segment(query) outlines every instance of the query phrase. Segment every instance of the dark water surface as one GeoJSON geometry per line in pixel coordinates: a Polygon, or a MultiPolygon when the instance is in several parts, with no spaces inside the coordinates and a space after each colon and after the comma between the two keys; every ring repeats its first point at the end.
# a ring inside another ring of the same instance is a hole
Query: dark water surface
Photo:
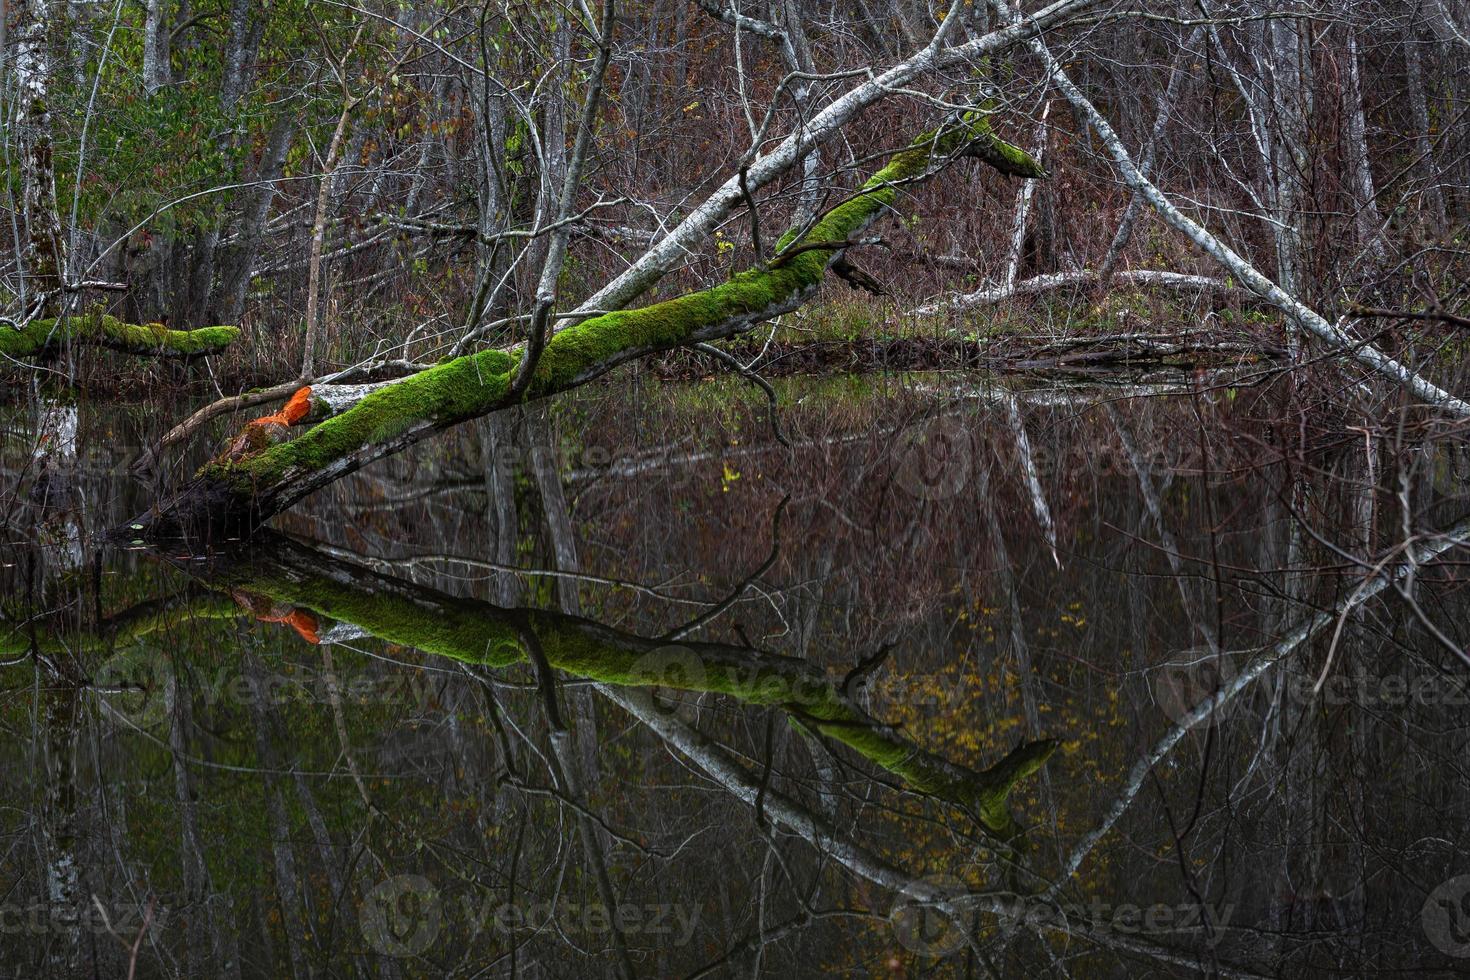
{"type": "Polygon", "coordinates": [[[1470,973],[1470,897],[1466,569],[1467,459],[1462,441],[1419,423],[1369,432],[1352,416],[1277,421],[1276,391],[1212,385],[1012,389],[934,377],[789,380],[782,385],[782,446],[757,395],[725,384],[601,387],[545,407],[468,425],[315,495],[250,546],[205,556],[108,545],[102,536],[148,506],[154,490],[125,471],[142,446],[189,409],[13,401],[5,407],[0,517],[0,973],[6,976],[713,976],[1336,976],[1470,973]],[[1050,738],[1060,744],[1000,805],[995,763],[1045,757],[1050,738]]]}

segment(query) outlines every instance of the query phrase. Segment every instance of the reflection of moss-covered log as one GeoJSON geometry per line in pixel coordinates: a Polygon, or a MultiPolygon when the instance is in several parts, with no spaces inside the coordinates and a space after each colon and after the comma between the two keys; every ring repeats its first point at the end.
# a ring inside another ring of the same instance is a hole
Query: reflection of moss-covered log
{"type": "Polygon", "coordinates": [[[537,644],[548,665],[576,676],[616,686],[645,686],[728,695],[746,703],[779,708],[808,729],[844,745],[904,780],[910,787],[956,805],[973,814],[987,830],[1009,839],[1018,829],[1007,807],[1007,796],[1016,783],[1042,766],[1057,745],[1051,739],[1023,744],[990,769],[978,772],[930,753],[854,704],[819,670],[804,661],[738,646],[688,641],[676,645],[623,632],[585,619],[543,610],[501,608],[482,601],[458,598],[314,552],[298,545],[272,541],[272,547],[229,556],[205,572],[213,584],[310,611],[317,618],[317,633],[326,635],[329,620],[350,625],[387,641],[470,663],[499,667],[528,660],[528,641],[537,644]]]}
{"type": "Polygon", "coordinates": [[[188,330],[172,330],[157,324],[142,325],[128,324],[104,313],[35,320],[19,330],[0,325],[0,355],[16,358],[33,357],[71,345],[102,347],[131,354],[171,358],[188,358],[221,352],[239,337],[239,328],[231,326],[214,326],[188,330]]]}
{"type": "MultiPolygon", "coordinates": [[[[840,258],[855,236],[893,207],[900,183],[923,180],[957,155],[980,158],[1005,173],[1039,177],[1044,171],[1027,154],[994,136],[983,116],[975,116],[918,138],[908,149],[898,153],[853,196],[825,212],[804,234],[794,230],[782,237],[774,260],[736,275],[724,284],[638,309],[607,312],[560,331],[548,342],[521,399],[538,399],[580,385],[627,361],[651,353],[737,334],[764,320],[797,308],[817,290],[830,264],[840,258]]],[[[447,427],[504,407],[518,358],[504,351],[493,350],[460,357],[386,386],[376,387],[344,410],[330,399],[313,394],[313,418],[338,411],[293,441],[268,447],[249,457],[215,461],[169,501],[133,522],[132,535],[164,536],[207,528],[249,529],[318,488],[447,427]]]]}
{"type": "Polygon", "coordinates": [[[197,619],[220,619],[238,616],[240,611],[237,604],[225,597],[200,591],[186,593],[176,597],[142,602],[102,619],[95,627],[82,627],[63,619],[13,615],[13,610],[6,609],[3,616],[8,622],[0,622],[0,656],[19,656],[34,650],[43,655],[61,655],[75,653],[105,653],[152,634],[169,630],[197,619]]]}

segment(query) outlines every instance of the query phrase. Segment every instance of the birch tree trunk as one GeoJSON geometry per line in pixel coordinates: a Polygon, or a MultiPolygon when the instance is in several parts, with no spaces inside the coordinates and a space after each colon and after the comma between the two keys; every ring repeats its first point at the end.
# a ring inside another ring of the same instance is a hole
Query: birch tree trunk
{"type": "Polygon", "coordinates": [[[18,133],[21,150],[21,205],[24,234],[21,261],[21,305],[28,315],[52,316],[61,310],[63,261],[61,227],[57,208],[49,98],[52,73],[49,0],[15,0],[10,15],[14,24],[14,51],[11,57],[16,84],[18,133]]]}
{"type": "MultiPolygon", "coordinates": [[[[1097,5],[1101,0],[1057,0],[1034,13],[963,44],[945,45],[943,34],[952,23],[948,16],[933,40],[911,57],[850,90],[813,115],[772,150],[755,160],[743,174],[732,176],[631,266],[584,301],[576,312],[589,317],[594,311],[622,308],[650,288],[743,203],[746,190],[754,194],[819,145],[832,139],[861,112],[891,95],[898,88],[927,73],[960,64],[971,64],[1025,41],[1097,5]]],[[[1026,168],[1035,162],[1018,149],[995,146],[983,159],[1003,172],[1023,176],[1037,176],[1026,168]]],[[[579,321],[574,317],[561,322],[559,329],[567,330],[579,321]]],[[[958,7],[950,11],[958,18],[958,7]]]]}
{"type": "MultiPolygon", "coordinates": [[[[1014,289],[1021,266],[1026,236],[1027,220],[1036,186],[1036,181],[1025,181],[1017,191],[1010,245],[1006,266],[1002,278],[1002,289],[1009,291],[1014,289]]],[[[1044,106],[1037,126],[1032,156],[1040,164],[1044,165],[1044,155],[1047,139],[1047,119],[1050,112],[1051,104],[1049,100],[1044,106]]]]}
{"type": "MultiPolygon", "coordinates": [[[[1204,28],[1196,27],[1184,44],[1170,67],[1168,81],[1159,103],[1148,141],[1140,157],[1140,172],[1146,176],[1151,173],[1160,143],[1166,135],[1184,81],[1189,73],[1185,63],[1204,35],[1204,28]]],[[[1126,210],[1102,263],[1098,266],[1098,279],[1103,285],[1108,283],[1118,262],[1131,239],[1139,213],[1144,203],[1142,196],[1135,191],[1131,196],[1126,210]]]]}
{"type": "Polygon", "coordinates": [[[1383,220],[1377,203],[1377,194],[1368,153],[1367,127],[1356,31],[1349,26],[1347,35],[1345,72],[1347,107],[1347,149],[1356,203],[1355,220],[1359,242],[1372,268],[1377,268],[1388,260],[1388,252],[1382,231],[1383,220]]]}
{"type": "Polygon", "coordinates": [[[143,83],[145,95],[151,98],[169,82],[170,34],[165,0],[147,0],[143,44],[143,83]]]}
{"type": "MultiPolygon", "coordinates": [[[[781,42],[782,58],[788,73],[816,74],[816,65],[802,17],[800,0],[783,0],[781,7],[784,35],[781,42]]],[[[821,164],[820,148],[814,147],[802,160],[802,177],[797,215],[800,221],[808,220],[815,216],[818,206],[820,191],[819,173],[821,164]]],[[[810,80],[802,79],[793,86],[793,99],[801,116],[805,117],[810,114],[814,85],[810,80]]]]}
{"type": "Polygon", "coordinates": [[[308,953],[302,888],[296,862],[291,824],[285,805],[280,773],[284,771],[276,752],[273,732],[267,711],[270,695],[268,680],[256,652],[247,650],[244,660],[244,675],[249,688],[248,709],[261,771],[266,817],[266,829],[269,836],[274,868],[274,883],[286,944],[291,976],[297,980],[310,976],[307,960],[308,953]]]}
{"type": "Polygon", "coordinates": [[[1286,293],[1300,297],[1307,286],[1302,261],[1303,240],[1302,215],[1306,179],[1311,167],[1308,149],[1308,132],[1312,98],[1308,75],[1310,70],[1300,23],[1294,17],[1262,21],[1263,42],[1253,54],[1270,84],[1271,113],[1276,123],[1269,156],[1264,160],[1266,192],[1274,207],[1271,216],[1277,255],[1277,281],[1286,293]]]}

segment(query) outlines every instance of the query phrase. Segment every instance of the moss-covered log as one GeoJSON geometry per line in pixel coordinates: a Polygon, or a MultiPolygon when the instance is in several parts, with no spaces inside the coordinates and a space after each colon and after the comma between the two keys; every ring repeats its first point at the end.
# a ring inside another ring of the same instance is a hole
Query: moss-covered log
{"type": "Polygon", "coordinates": [[[397,644],[468,663],[499,668],[528,661],[533,641],[549,667],[602,684],[712,693],[785,712],[793,722],[847,748],[903,780],[911,788],[962,808],[993,834],[1010,840],[1019,831],[1006,802],[1012,787],[1044,765],[1058,744],[1050,739],[1022,744],[992,767],[981,772],[929,752],[892,727],[872,718],[820,670],[803,660],[727,644],[646,638],[578,617],[540,609],[508,609],[477,600],[456,597],[319,552],[289,540],[269,536],[251,548],[188,567],[208,585],[228,592],[259,618],[288,625],[309,642],[321,642],[348,624],[352,637],[365,633],[397,644]]]}
{"type": "Polygon", "coordinates": [[[221,352],[239,337],[239,328],[232,326],[212,326],[189,330],[171,330],[159,324],[138,325],[126,323],[107,314],[86,314],[75,316],[34,320],[21,329],[0,325],[0,355],[16,359],[31,358],[73,346],[94,346],[136,355],[170,358],[190,358],[221,352]]]}
{"type": "MultiPolygon", "coordinates": [[[[866,227],[893,208],[901,185],[923,180],[956,157],[980,158],[1006,173],[1040,177],[1045,171],[1023,151],[995,137],[983,115],[974,115],[922,136],[893,157],[852,196],[827,211],[809,228],[783,236],[771,261],[738,274],[720,285],[638,309],[607,312],[559,332],[548,342],[519,400],[539,399],[583,384],[630,360],[652,353],[731,336],[801,305],[817,290],[828,268],[866,227]]],[[[248,532],[310,492],[439,431],[506,406],[518,357],[500,349],[457,358],[391,384],[361,388],[362,398],[289,442],[259,446],[256,452],[227,454],[203,468],[189,485],[121,530],[128,537],[150,538],[248,532]]],[[[342,403],[319,392],[312,400],[312,417],[339,410],[342,403]]]]}

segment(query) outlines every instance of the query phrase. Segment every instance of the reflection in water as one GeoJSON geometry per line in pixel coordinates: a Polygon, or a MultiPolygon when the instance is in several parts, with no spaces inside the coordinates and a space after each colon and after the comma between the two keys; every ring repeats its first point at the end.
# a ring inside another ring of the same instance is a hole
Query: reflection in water
{"type": "Polygon", "coordinates": [[[148,434],[105,406],[77,405],[67,454],[33,452],[55,409],[7,409],[0,508],[7,522],[0,643],[5,754],[0,759],[0,965],[10,974],[165,976],[725,976],[820,970],[868,975],[1336,975],[1395,970],[1455,972],[1470,965],[1465,756],[1464,457],[1460,443],[1409,423],[1389,433],[1339,419],[1260,424],[1271,391],[1214,387],[1171,398],[1099,389],[953,393],[938,379],[789,381],[784,446],[772,441],[763,405],[720,386],[648,388],[632,399],[591,391],[547,411],[494,417],[328,489],[251,546],[204,557],[105,547],[100,532],[146,505],[147,490],[115,476],[148,434]]]}

